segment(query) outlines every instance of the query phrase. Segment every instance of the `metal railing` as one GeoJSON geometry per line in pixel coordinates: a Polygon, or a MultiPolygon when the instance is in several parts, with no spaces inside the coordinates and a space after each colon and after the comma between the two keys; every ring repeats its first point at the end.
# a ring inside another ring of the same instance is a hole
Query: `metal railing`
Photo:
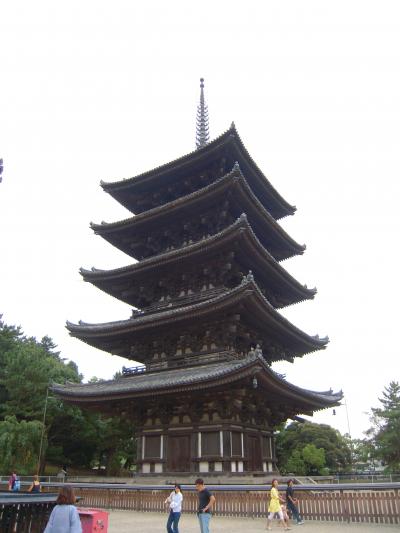
{"type": "MultiPolygon", "coordinates": [[[[50,483],[62,482],[62,478],[61,477],[57,475],[51,476],[43,476],[45,475],[41,476],[40,477],[41,482],[50,483]]],[[[31,484],[34,478],[32,475],[30,476],[18,476],[21,482],[21,484],[27,483],[31,484]]],[[[8,480],[10,476],[0,476],[0,485],[8,484],[8,480]]],[[[65,480],[65,475],[64,478],[65,480]]]]}
{"type": "MultiPolygon", "coordinates": [[[[400,483],[338,484],[329,484],[295,485],[296,495],[299,500],[300,511],[305,520],[314,520],[348,522],[362,522],[400,524],[400,483]]],[[[96,483],[72,483],[76,496],[83,498],[83,506],[113,509],[123,509],[144,512],[165,512],[164,500],[174,485],[139,485],[96,483]]],[[[266,517],[270,485],[211,485],[207,487],[216,494],[215,514],[225,516],[266,517]]],[[[193,485],[182,485],[185,512],[197,512],[197,494],[193,485]]],[[[43,489],[54,491],[64,483],[43,483],[43,489]]],[[[281,485],[278,489],[283,492],[287,485],[281,485]]]]}
{"type": "Polygon", "coordinates": [[[17,533],[21,532],[38,533],[42,533],[47,523],[50,513],[56,502],[57,494],[44,493],[40,494],[34,494],[19,492],[0,492],[0,531],[3,533],[17,533]]]}
{"type": "MultiPolygon", "coordinates": [[[[361,474],[341,474],[334,476],[330,476],[331,481],[334,483],[352,483],[359,481],[368,483],[387,482],[393,483],[396,482],[400,482],[400,473],[391,473],[375,472],[377,473],[361,474]]],[[[319,479],[315,478],[318,483],[319,479]]]]}
{"type": "MultiPolygon", "coordinates": [[[[400,483],[349,483],[343,484],[325,483],[321,484],[295,485],[296,495],[299,500],[300,511],[305,520],[314,520],[346,522],[362,522],[400,524],[400,483]]],[[[82,499],[83,506],[113,509],[123,509],[144,512],[165,512],[164,500],[174,485],[146,485],[118,483],[71,483],[77,496],[82,499]]],[[[216,497],[215,515],[226,516],[265,517],[268,509],[268,497],[270,485],[211,485],[207,487],[214,492],[216,497]]],[[[197,508],[197,495],[193,485],[182,485],[185,501],[184,512],[195,512],[197,508]]],[[[62,482],[42,482],[43,493],[38,497],[45,497],[48,491],[55,492],[65,484],[62,482]]],[[[7,493],[8,502],[13,498],[27,497],[31,503],[35,495],[7,493]]],[[[31,481],[21,481],[22,490],[26,489],[31,481]]],[[[286,485],[282,485],[277,488],[282,492],[286,489],[286,485]]]]}

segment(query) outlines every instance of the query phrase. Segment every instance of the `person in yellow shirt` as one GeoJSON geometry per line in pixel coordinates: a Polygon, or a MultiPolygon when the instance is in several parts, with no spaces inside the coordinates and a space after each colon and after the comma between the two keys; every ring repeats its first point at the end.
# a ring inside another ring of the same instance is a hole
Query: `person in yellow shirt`
{"type": "Polygon", "coordinates": [[[266,525],[267,530],[271,530],[271,523],[276,513],[279,517],[279,520],[285,530],[291,529],[285,524],[283,512],[281,508],[281,504],[286,502],[280,495],[278,489],[278,482],[277,478],[272,480],[270,495],[270,500],[268,508],[267,527],[266,525]]]}

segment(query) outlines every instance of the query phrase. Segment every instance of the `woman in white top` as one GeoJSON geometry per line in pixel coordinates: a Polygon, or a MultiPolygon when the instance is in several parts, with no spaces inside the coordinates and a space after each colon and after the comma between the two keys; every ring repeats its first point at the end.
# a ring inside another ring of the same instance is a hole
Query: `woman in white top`
{"type": "Polygon", "coordinates": [[[174,491],[172,491],[168,498],[165,500],[165,504],[168,504],[170,511],[167,523],[167,533],[179,533],[178,526],[179,521],[181,514],[183,496],[182,494],[180,485],[175,485],[174,491]]]}

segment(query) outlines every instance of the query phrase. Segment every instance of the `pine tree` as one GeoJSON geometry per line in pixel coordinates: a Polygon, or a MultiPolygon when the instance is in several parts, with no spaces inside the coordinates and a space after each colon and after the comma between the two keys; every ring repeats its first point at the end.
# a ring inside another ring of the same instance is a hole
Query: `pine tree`
{"type": "Polygon", "coordinates": [[[367,433],[371,441],[375,448],[375,457],[382,460],[388,465],[391,470],[396,471],[400,470],[400,383],[393,381],[383,390],[383,397],[378,399],[383,406],[376,408],[371,408],[372,414],[371,420],[373,425],[367,433]]]}

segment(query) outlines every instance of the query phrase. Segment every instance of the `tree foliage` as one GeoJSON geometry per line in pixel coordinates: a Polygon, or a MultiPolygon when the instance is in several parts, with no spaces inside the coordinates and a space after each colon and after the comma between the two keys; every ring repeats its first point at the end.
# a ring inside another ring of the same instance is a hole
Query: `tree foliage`
{"type": "Polygon", "coordinates": [[[285,465],[280,466],[285,472],[289,472],[299,476],[303,476],[307,474],[306,466],[303,458],[301,449],[294,449],[290,456],[288,458],[285,465]]]}
{"type": "Polygon", "coordinates": [[[38,421],[18,421],[15,416],[7,416],[4,420],[0,422],[0,468],[2,472],[10,472],[13,470],[24,473],[31,472],[35,469],[37,462],[42,430],[42,424],[38,421]]]}
{"type": "Polygon", "coordinates": [[[384,390],[380,399],[381,406],[376,408],[372,408],[372,415],[371,417],[372,427],[366,432],[369,438],[369,441],[372,446],[372,456],[385,462],[392,471],[400,471],[400,384],[393,380],[384,390]]]}
{"type": "Polygon", "coordinates": [[[336,430],[330,426],[325,424],[317,424],[309,422],[300,423],[298,422],[293,422],[277,434],[276,443],[278,463],[279,469],[283,472],[292,472],[299,475],[310,475],[320,473],[325,473],[326,469],[330,472],[344,471],[351,466],[351,450],[345,438],[336,430]]]}
{"type": "Polygon", "coordinates": [[[325,463],[325,452],[323,448],[318,448],[313,444],[307,444],[300,449],[295,449],[290,456],[287,462],[287,470],[296,474],[297,475],[319,475],[324,473],[325,463]]]}
{"type": "MultiPolygon", "coordinates": [[[[36,470],[43,427],[42,422],[48,388],[51,382],[63,383],[67,381],[79,383],[82,378],[75,363],[61,358],[52,339],[47,336],[38,341],[33,337],[25,337],[20,327],[9,326],[0,321],[0,468],[3,472],[16,467],[21,475],[36,470]]],[[[47,408],[43,439],[43,452],[42,470],[46,460],[59,466],[63,465],[88,468],[104,464],[116,474],[123,462],[129,465],[133,462],[134,446],[131,423],[125,423],[119,419],[102,419],[100,415],[84,411],[63,402],[49,391],[47,402],[47,408]]]]}
{"type": "Polygon", "coordinates": [[[370,460],[374,455],[374,447],[371,441],[367,439],[352,439],[351,443],[352,449],[353,463],[356,469],[358,464],[364,465],[368,464],[370,460]]]}

